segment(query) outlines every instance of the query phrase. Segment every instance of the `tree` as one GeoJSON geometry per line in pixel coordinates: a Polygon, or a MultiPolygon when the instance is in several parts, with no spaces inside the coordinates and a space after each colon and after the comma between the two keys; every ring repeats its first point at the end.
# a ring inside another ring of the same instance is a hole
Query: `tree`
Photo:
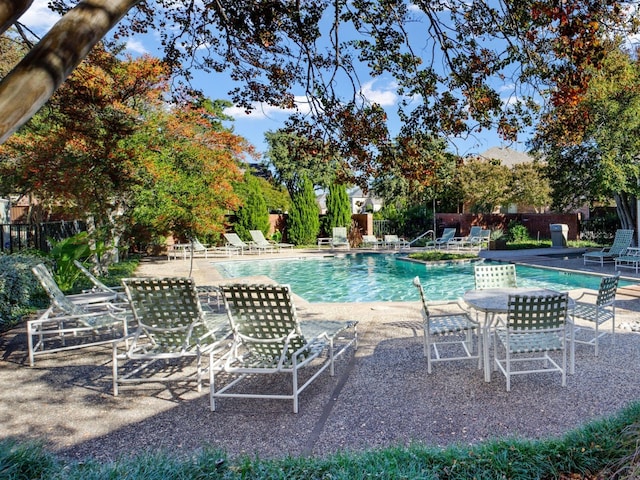
{"type": "Polygon", "coordinates": [[[289,241],[296,245],[305,245],[314,244],[318,235],[320,225],[319,220],[319,211],[312,183],[304,176],[300,182],[299,190],[295,192],[292,200],[293,205],[288,217],[287,224],[287,234],[289,241]]]}
{"type": "Polygon", "coordinates": [[[501,165],[499,161],[491,161],[479,158],[469,158],[459,170],[459,181],[464,197],[464,202],[470,204],[472,212],[481,213],[492,213],[496,207],[503,205],[509,200],[509,185],[511,178],[511,173],[508,167],[501,165]]]}
{"type": "Polygon", "coordinates": [[[234,226],[234,230],[243,240],[251,240],[250,230],[260,230],[267,236],[270,228],[269,215],[267,205],[261,190],[259,182],[254,176],[247,172],[244,177],[245,189],[243,204],[236,213],[236,220],[234,226]]]}
{"type": "Polygon", "coordinates": [[[238,164],[244,155],[250,155],[252,150],[241,137],[236,136],[228,129],[217,126],[217,117],[213,103],[196,101],[192,104],[181,105],[171,110],[161,109],[149,113],[146,126],[138,130],[135,140],[144,157],[144,168],[141,173],[141,181],[135,190],[134,206],[131,216],[133,222],[151,229],[159,234],[172,234],[185,239],[197,237],[218,239],[225,230],[225,213],[238,208],[240,201],[233,188],[234,183],[242,180],[238,164]]]}
{"type": "Polygon", "coordinates": [[[141,105],[159,104],[167,86],[167,71],[158,60],[147,57],[122,61],[99,45],[52,98],[48,105],[17,135],[0,147],[0,191],[5,194],[11,193],[36,194],[43,205],[51,210],[62,210],[76,218],[86,218],[94,241],[99,238],[109,245],[117,245],[121,230],[118,218],[125,209],[132,186],[136,183],[138,153],[125,143],[133,134],[138,125],[141,105]]]}
{"type": "Polygon", "coordinates": [[[291,198],[288,191],[281,185],[275,185],[274,181],[259,177],[257,177],[262,192],[267,205],[268,212],[278,212],[276,213],[288,212],[291,207],[291,198]]]}
{"type": "Polygon", "coordinates": [[[514,165],[511,169],[512,178],[509,186],[510,190],[509,199],[510,203],[531,206],[535,208],[537,213],[542,213],[545,207],[549,206],[551,202],[551,188],[548,180],[545,175],[545,171],[544,166],[534,162],[514,165]]]}
{"type": "Polygon", "coordinates": [[[326,204],[327,208],[327,227],[329,232],[335,227],[349,227],[351,224],[352,211],[350,202],[345,185],[333,183],[329,187],[326,204]]]}
{"type": "Polygon", "coordinates": [[[622,228],[635,229],[637,219],[635,200],[639,194],[638,181],[640,175],[640,64],[637,54],[633,55],[618,48],[614,45],[603,63],[603,68],[592,72],[593,78],[583,99],[572,105],[561,105],[548,111],[537,130],[533,145],[536,153],[544,157],[548,164],[548,174],[553,190],[554,205],[558,210],[579,207],[589,203],[614,198],[622,228]],[[567,117],[577,117],[583,121],[579,129],[567,125],[567,117]]]}
{"type": "MultiPolygon", "coordinates": [[[[416,2],[414,11],[402,1],[306,2],[223,0],[212,2],[179,2],[124,0],[51,1],[52,6],[65,15],[0,84],[0,143],[28,119],[42,106],[88,51],[129,12],[128,17],[115,31],[115,37],[156,31],[165,47],[165,60],[189,82],[193,67],[210,72],[227,71],[242,83],[230,93],[233,102],[250,110],[257,101],[284,108],[295,107],[295,92],[303,91],[309,99],[310,117],[292,117],[289,129],[301,136],[328,145],[343,165],[339,170],[365,185],[368,177],[391,166],[384,151],[389,143],[385,110],[362,95],[360,68],[367,68],[367,77],[389,76],[397,83],[398,113],[404,124],[402,135],[408,137],[419,131],[436,136],[460,136],[494,127],[506,140],[513,140],[523,124],[530,124],[541,102],[556,105],[577,103],[584,95],[591,75],[600,65],[606,50],[604,39],[633,32],[637,27],[633,2],[559,2],[555,0],[527,0],[520,2],[501,0],[454,0],[447,2],[416,2]],[[501,89],[508,85],[514,85],[508,102],[501,99],[501,89]],[[420,21],[423,28],[412,28],[420,21]]],[[[0,33],[31,5],[29,0],[19,0],[0,10],[0,33]]],[[[568,117],[575,124],[581,119],[568,117]]]]}
{"type": "Polygon", "coordinates": [[[168,105],[164,99],[168,89],[167,70],[159,60],[149,57],[121,60],[102,48],[97,48],[60,89],[45,108],[23,129],[0,147],[0,184],[2,193],[34,194],[51,209],[60,209],[70,215],[92,219],[102,240],[108,244],[115,243],[124,230],[149,230],[155,236],[171,233],[188,238],[195,236],[216,236],[224,231],[224,213],[237,207],[238,201],[231,184],[240,178],[238,161],[253,152],[244,140],[222,126],[224,103],[200,98],[187,98],[179,105],[168,105]]]}
{"type": "Polygon", "coordinates": [[[275,132],[268,132],[264,135],[268,145],[268,150],[265,155],[270,165],[274,167],[276,180],[285,185],[291,196],[299,187],[302,177],[309,179],[313,185],[322,188],[327,187],[334,176],[338,164],[331,159],[322,142],[317,140],[312,140],[284,130],[279,130],[275,132]]]}

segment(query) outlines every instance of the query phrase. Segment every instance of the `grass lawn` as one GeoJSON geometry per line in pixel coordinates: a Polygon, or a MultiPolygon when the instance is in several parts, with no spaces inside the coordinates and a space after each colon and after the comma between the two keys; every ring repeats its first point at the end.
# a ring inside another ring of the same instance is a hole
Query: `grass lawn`
{"type": "Polygon", "coordinates": [[[103,463],[90,460],[74,461],[63,460],[46,451],[38,444],[6,440],[0,441],[0,478],[64,480],[79,479],[133,479],[137,480],[192,479],[240,480],[245,479],[441,479],[586,479],[590,480],[615,478],[621,480],[640,479],[640,448],[638,444],[640,429],[640,403],[635,403],[612,417],[595,421],[557,438],[536,441],[518,440],[494,440],[471,446],[455,445],[443,448],[421,446],[417,444],[405,447],[394,447],[357,453],[340,453],[323,458],[303,457],[290,457],[274,460],[263,460],[253,457],[229,459],[224,452],[203,447],[202,451],[179,458],[172,453],[143,453],[103,463]]]}

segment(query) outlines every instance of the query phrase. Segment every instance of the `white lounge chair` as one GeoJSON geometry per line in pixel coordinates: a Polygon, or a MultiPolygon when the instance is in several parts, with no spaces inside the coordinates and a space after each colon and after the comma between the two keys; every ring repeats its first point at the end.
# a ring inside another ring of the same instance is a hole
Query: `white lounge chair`
{"type": "Polygon", "coordinates": [[[347,227],[334,227],[332,230],[332,236],[330,242],[331,247],[334,248],[344,246],[348,249],[350,248],[350,243],[348,239],[347,232],[347,227]]]}
{"type": "Polygon", "coordinates": [[[456,228],[445,228],[441,237],[436,238],[435,240],[426,244],[426,247],[431,248],[439,249],[444,248],[448,248],[448,244],[454,237],[456,232],[456,228]]]}
{"type": "Polygon", "coordinates": [[[395,234],[385,234],[383,238],[383,243],[386,249],[387,248],[400,249],[405,248],[410,248],[410,243],[404,239],[395,234]]]}
{"type": "Polygon", "coordinates": [[[35,362],[35,357],[39,355],[110,343],[117,339],[127,335],[128,310],[110,301],[118,298],[116,293],[108,292],[95,292],[84,294],[65,296],[56,283],[46,266],[38,263],[32,270],[49,296],[51,304],[49,308],[40,314],[38,318],[27,321],[27,335],[29,362],[32,367],[35,362]]]}
{"type": "Polygon", "coordinates": [[[252,245],[245,242],[235,233],[224,233],[223,235],[227,243],[225,248],[230,249],[237,249],[241,254],[248,253],[252,253],[255,251],[259,254],[273,249],[272,245],[268,247],[260,247],[256,245],[252,245]]]}
{"type": "Polygon", "coordinates": [[[266,239],[262,231],[260,230],[250,230],[250,234],[252,238],[253,242],[257,247],[264,248],[275,248],[279,251],[283,248],[292,248],[295,246],[292,244],[286,243],[272,242],[266,239]]]}
{"type": "Polygon", "coordinates": [[[123,302],[126,301],[126,295],[124,294],[123,287],[119,286],[113,286],[115,287],[108,286],[101,281],[80,262],[78,260],[74,260],[74,264],[89,280],[93,285],[92,292],[102,292],[112,294],[114,295],[114,300],[123,302]]]}
{"type": "Polygon", "coordinates": [[[383,245],[383,242],[378,239],[376,235],[363,235],[362,237],[362,241],[361,246],[366,248],[370,248],[377,249],[379,245],[383,245]]]}
{"type": "Polygon", "coordinates": [[[464,248],[471,245],[481,234],[482,230],[482,226],[472,226],[468,235],[463,237],[455,237],[455,236],[448,241],[447,248],[455,248],[459,249],[464,248]]]}

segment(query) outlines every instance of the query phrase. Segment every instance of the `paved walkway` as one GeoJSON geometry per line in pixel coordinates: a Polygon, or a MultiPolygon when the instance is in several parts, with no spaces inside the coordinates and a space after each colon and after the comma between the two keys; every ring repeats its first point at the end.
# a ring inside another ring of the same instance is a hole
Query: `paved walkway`
{"type": "MultiPolygon", "coordinates": [[[[154,385],[124,390],[118,398],[111,395],[111,364],[109,348],[95,348],[41,357],[34,368],[27,367],[24,327],[0,336],[0,422],[0,438],[41,439],[49,449],[65,457],[106,459],[159,449],[185,455],[205,446],[223,449],[233,456],[249,454],[267,458],[289,455],[322,455],[346,450],[353,451],[419,442],[429,445],[470,444],[497,437],[512,436],[534,439],[562,434],[590,420],[612,414],[640,398],[640,334],[620,328],[615,337],[606,336],[598,359],[590,348],[578,346],[576,354],[576,374],[568,377],[566,388],[561,387],[558,374],[517,376],[507,394],[504,378],[496,374],[488,384],[473,362],[437,364],[428,376],[422,350],[420,306],[417,301],[351,304],[311,304],[295,299],[302,318],[359,319],[360,349],[339,360],[334,378],[323,374],[302,394],[299,415],[292,414],[290,401],[227,399],[219,402],[216,413],[208,409],[207,387],[199,394],[190,385],[166,386],[154,385]]],[[[162,260],[142,261],[139,275],[189,275],[189,262],[162,260]]],[[[640,299],[620,294],[618,317],[621,324],[636,322],[640,317],[640,299]]],[[[192,274],[200,285],[223,281],[207,259],[195,260],[192,274]]],[[[551,257],[527,252],[527,262],[579,267],[582,260],[565,255],[551,257]]],[[[298,251],[280,255],[301,255],[298,251]]],[[[485,252],[494,259],[498,253],[485,252]]],[[[501,257],[515,253],[499,252],[501,257]]]]}

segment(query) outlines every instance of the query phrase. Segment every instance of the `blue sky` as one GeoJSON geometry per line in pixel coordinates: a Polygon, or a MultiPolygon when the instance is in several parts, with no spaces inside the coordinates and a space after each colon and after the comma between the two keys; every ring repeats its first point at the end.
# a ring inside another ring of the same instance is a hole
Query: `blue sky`
{"type": "MultiPolygon", "coordinates": [[[[264,105],[256,105],[254,111],[248,115],[240,108],[230,108],[226,112],[234,118],[233,127],[236,133],[246,138],[261,153],[265,151],[264,132],[276,130],[283,126],[289,112],[264,105]]],[[[362,92],[369,101],[378,103],[385,108],[389,117],[390,128],[394,135],[400,127],[396,112],[396,105],[399,99],[395,91],[393,79],[382,77],[372,79],[362,76],[362,92]]],[[[234,87],[233,81],[224,74],[206,74],[194,71],[194,85],[212,99],[223,99],[228,98],[227,92],[234,87]]],[[[494,146],[503,146],[495,131],[485,130],[468,139],[457,139],[453,141],[459,154],[481,153],[494,146]]],[[[43,34],[58,18],[46,8],[47,0],[34,0],[33,5],[20,21],[39,34],[43,34]]],[[[127,52],[133,55],[147,54],[162,57],[158,42],[152,34],[130,38],[127,42],[127,52]]],[[[524,143],[509,145],[514,149],[524,151],[524,143]]],[[[304,101],[301,96],[300,108],[304,108],[304,101]]],[[[526,136],[522,136],[521,142],[526,141],[526,136]]]]}

